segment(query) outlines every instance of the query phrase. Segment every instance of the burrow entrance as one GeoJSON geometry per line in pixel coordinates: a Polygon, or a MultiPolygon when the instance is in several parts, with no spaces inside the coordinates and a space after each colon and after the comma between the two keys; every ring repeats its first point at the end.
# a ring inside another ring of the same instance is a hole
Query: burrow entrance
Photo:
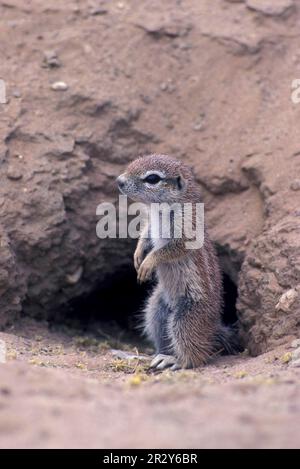
{"type": "MultiPolygon", "coordinates": [[[[141,285],[137,284],[136,277],[136,273],[133,267],[128,268],[111,276],[88,296],[79,298],[72,301],[64,320],[76,321],[78,326],[82,329],[90,331],[93,330],[94,324],[100,322],[104,325],[110,323],[116,323],[118,327],[130,333],[139,335],[138,329],[144,304],[153,287],[147,284],[141,285]]],[[[236,304],[237,296],[237,287],[227,274],[223,272],[224,301],[223,320],[226,325],[234,324],[237,320],[236,304]]]]}

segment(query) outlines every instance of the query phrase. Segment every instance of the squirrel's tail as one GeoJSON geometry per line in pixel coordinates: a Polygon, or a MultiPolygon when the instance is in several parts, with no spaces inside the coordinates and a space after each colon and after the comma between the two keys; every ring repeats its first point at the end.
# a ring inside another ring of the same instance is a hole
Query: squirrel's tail
{"type": "Polygon", "coordinates": [[[229,326],[225,325],[221,326],[216,336],[215,341],[216,349],[218,353],[225,354],[236,354],[242,352],[243,348],[239,336],[238,331],[238,327],[237,323],[229,326]]]}

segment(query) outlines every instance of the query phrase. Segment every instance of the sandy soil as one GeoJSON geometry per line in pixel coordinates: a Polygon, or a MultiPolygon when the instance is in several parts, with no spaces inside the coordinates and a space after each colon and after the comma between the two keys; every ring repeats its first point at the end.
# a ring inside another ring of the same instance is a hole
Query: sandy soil
{"type": "Polygon", "coordinates": [[[0,339],[6,341],[8,362],[1,365],[0,398],[0,447],[5,448],[80,448],[287,448],[300,447],[299,435],[300,417],[300,368],[294,368],[288,363],[291,349],[281,348],[252,359],[245,353],[236,357],[221,357],[202,369],[154,374],[147,371],[149,356],[144,354],[148,359],[129,359],[131,353],[135,354],[139,351],[132,343],[120,342],[120,347],[129,355],[121,358],[112,354],[109,335],[106,339],[73,331],[50,331],[45,323],[25,320],[8,333],[0,333],[0,339]]]}

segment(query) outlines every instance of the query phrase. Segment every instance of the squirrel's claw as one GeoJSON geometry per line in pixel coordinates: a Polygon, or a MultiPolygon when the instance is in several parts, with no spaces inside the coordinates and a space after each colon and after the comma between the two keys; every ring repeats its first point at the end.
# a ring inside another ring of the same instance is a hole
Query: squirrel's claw
{"type": "Polygon", "coordinates": [[[134,254],[134,266],[137,272],[138,272],[139,269],[143,261],[143,253],[142,251],[137,249],[134,254]]]}
{"type": "Polygon", "coordinates": [[[150,368],[153,368],[157,370],[162,370],[168,368],[169,368],[173,371],[180,369],[180,365],[177,362],[176,358],[170,355],[160,354],[159,354],[155,356],[150,365],[150,368]]]}

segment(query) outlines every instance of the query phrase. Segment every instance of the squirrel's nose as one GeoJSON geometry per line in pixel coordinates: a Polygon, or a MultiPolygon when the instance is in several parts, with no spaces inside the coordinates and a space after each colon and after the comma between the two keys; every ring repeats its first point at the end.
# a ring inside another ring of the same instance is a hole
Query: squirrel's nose
{"type": "Polygon", "coordinates": [[[125,185],[125,177],[122,175],[120,175],[116,180],[119,188],[122,189],[125,185]]]}

